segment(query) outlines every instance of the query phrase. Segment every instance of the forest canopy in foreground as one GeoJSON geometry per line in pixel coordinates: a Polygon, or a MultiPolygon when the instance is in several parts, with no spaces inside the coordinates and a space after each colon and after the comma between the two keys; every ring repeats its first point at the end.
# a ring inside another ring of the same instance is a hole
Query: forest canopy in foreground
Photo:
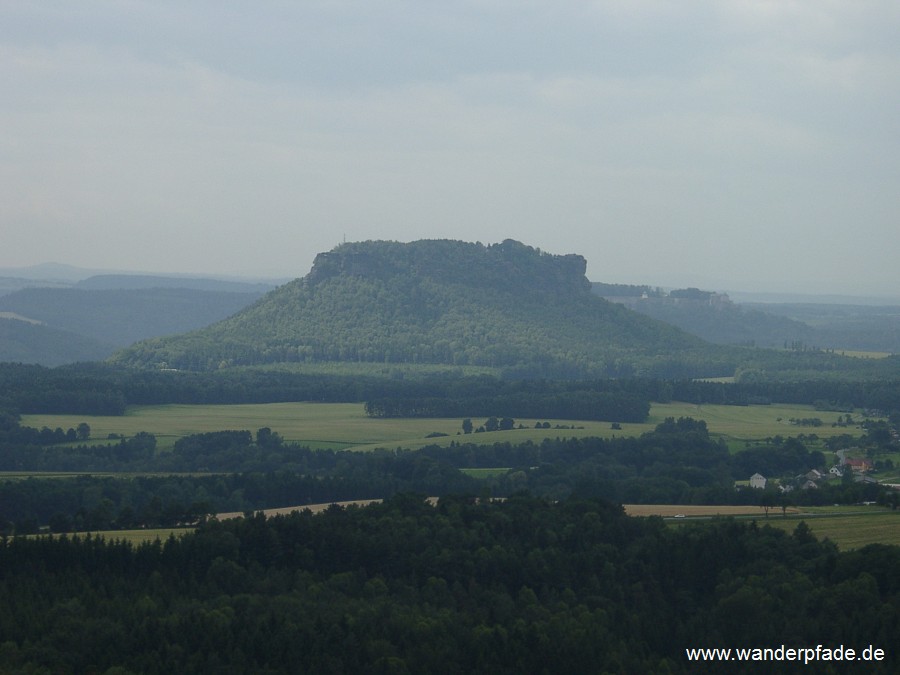
{"type": "MultiPolygon", "coordinates": [[[[885,649],[884,661],[864,663],[866,673],[896,673],[900,598],[900,548],[875,545],[842,554],[830,543],[816,541],[802,522],[792,534],[726,519],[697,527],[668,528],[659,518],[630,518],[606,501],[571,499],[553,503],[519,494],[504,502],[480,503],[468,498],[443,498],[435,508],[419,496],[404,493],[380,505],[330,509],[319,516],[306,512],[268,519],[261,515],[202,526],[196,534],[138,546],[89,538],[13,539],[0,549],[0,668],[19,672],[382,673],[699,672],[684,650],[695,647],[824,646],[885,649]]],[[[733,672],[760,672],[757,662],[733,672]]]]}

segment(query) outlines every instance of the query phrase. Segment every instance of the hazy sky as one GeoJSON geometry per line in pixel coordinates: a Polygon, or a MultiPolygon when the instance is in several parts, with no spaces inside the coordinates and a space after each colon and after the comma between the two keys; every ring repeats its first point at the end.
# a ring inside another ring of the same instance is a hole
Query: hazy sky
{"type": "Polygon", "coordinates": [[[591,280],[730,290],[773,290],[896,295],[900,287],[900,9],[898,0],[622,0],[614,2],[444,1],[63,1],[3,0],[0,9],[0,267],[55,261],[83,266],[151,271],[297,276],[306,275],[316,253],[353,240],[447,238],[490,243],[512,238],[549,252],[584,254],[591,280]]]}

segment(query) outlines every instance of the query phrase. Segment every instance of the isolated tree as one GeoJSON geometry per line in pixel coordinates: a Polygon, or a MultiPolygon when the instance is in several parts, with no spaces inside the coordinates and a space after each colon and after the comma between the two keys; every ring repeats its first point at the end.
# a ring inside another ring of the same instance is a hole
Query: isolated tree
{"type": "Polygon", "coordinates": [[[782,516],[786,518],[786,512],[788,507],[793,505],[793,501],[786,493],[782,493],[778,499],[778,504],[782,511],[782,516]]]}
{"type": "Polygon", "coordinates": [[[473,429],[473,424],[470,418],[465,418],[462,423],[462,429],[464,434],[468,434],[472,433],[473,429]]]}
{"type": "Polygon", "coordinates": [[[283,439],[277,432],[273,432],[270,427],[264,427],[257,430],[256,439],[256,444],[260,447],[276,447],[280,445],[283,439]]]}
{"type": "Polygon", "coordinates": [[[77,426],[76,433],[78,440],[89,440],[91,431],[89,424],[82,422],[77,426]]]}
{"type": "Polygon", "coordinates": [[[765,518],[768,518],[769,511],[777,506],[779,502],[778,495],[774,489],[767,486],[762,492],[759,500],[760,506],[762,506],[764,510],[765,518]]]}

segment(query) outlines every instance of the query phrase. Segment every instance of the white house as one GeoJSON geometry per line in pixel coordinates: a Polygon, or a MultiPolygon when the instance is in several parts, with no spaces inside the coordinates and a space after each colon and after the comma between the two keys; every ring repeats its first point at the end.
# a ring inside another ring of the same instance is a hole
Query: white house
{"type": "Polygon", "coordinates": [[[750,477],[749,482],[751,488],[758,489],[763,489],[766,487],[767,479],[759,473],[756,473],[750,477]]]}

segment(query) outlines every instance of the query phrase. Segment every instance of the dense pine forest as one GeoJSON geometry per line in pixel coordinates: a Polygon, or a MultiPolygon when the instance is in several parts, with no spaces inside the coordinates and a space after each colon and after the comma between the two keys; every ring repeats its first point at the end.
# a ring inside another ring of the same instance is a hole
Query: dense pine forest
{"type": "Polygon", "coordinates": [[[776,403],[824,404],[835,409],[872,408],[887,411],[900,410],[900,375],[893,372],[900,367],[900,356],[877,360],[844,359],[864,364],[844,377],[828,377],[837,373],[831,370],[811,379],[769,379],[767,370],[747,371],[740,381],[728,383],[683,379],[637,378],[563,380],[538,379],[504,379],[488,376],[468,376],[448,372],[396,378],[364,375],[328,375],[245,369],[202,373],[123,369],[106,364],[78,364],[53,368],[20,364],[0,364],[0,409],[22,414],[39,413],[122,415],[127,405],[178,403],[265,403],[288,401],[369,402],[372,415],[390,415],[393,407],[407,415],[423,410],[434,416],[510,414],[515,416],[576,417],[562,410],[566,400],[577,405],[577,394],[612,394],[604,399],[609,414],[601,417],[600,397],[584,419],[615,419],[616,414],[638,415],[647,401],[665,402],[670,400],[737,405],[776,403]],[[458,412],[473,399],[481,399],[485,410],[458,412]],[[530,414],[538,406],[539,414],[530,414]]]}
{"type": "MultiPolygon", "coordinates": [[[[196,534],[138,546],[86,537],[16,538],[0,548],[0,663],[10,672],[191,673],[656,673],[721,672],[723,664],[688,661],[687,648],[825,645],[884,649],[884,660],[849,664],[812,664],[812,672],[896,673],[900,596],[898,548],[873,545],[852,553],[838,553],[832,544],[815,541],[802,523],[791,535],[754,524],[723,521],[672,529],[658,519],[631,519],[609,502],[573,498],[554,503],[522,495],[491,504],[464,497],[442,499],[435,507],[407,492],[383,504],[269,518],[261,515],[203,525],[196,534]]],[[[789,664],[733,663],[728,672],[793,672],[789,664]]]]}

